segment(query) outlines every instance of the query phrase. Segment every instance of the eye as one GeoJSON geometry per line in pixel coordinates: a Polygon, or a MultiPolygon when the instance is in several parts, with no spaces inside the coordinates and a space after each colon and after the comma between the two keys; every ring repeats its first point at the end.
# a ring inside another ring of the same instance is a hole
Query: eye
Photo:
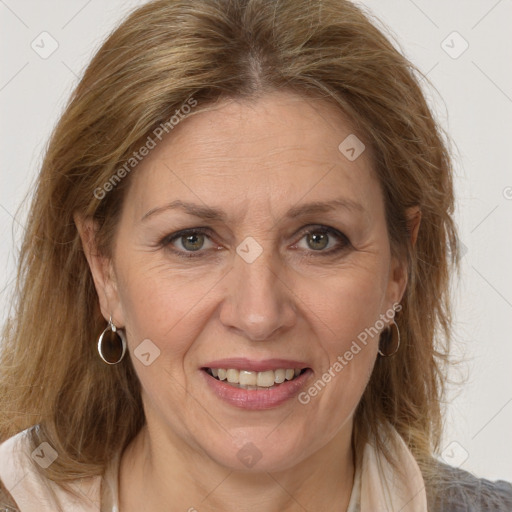
{"type": "MultiPolygon", "coordinates": [[[[318,255],[328,255],[336,253],[349,247],[350,245],[350,240],[344,234],[335,229],[324,226],[313,226],[308,228],[303,234],[301,241],[305,240],[306,247],[302,247],[300,248],[310,249],[314,252],[322,253],[318,255]],[[336,244],[336,240],[339,242],[336,244]]],[[[299,243],[295,246],[298,247],[299,243]]]]}
{"type": "MultiPolygon", "coordinates": [[[[320,226],[312,226],[303,231],[302,236],[299,243],[295,244],[292,248],[300,248],[319,256],[325,256],[334,254],[347,249],[351,245],[349,240],[344,234],[333,228],[319,225],[320,226]],[[300,241],[305,240],[306,246],[300,247],[300,241]]],[[[210,238],[210,229],[198,227],[184,230],[168,235],[161,240],[159,245],[170,250],[177,255],[184,258],[191,258],[205,256],[204,252],[215,247],[210,238]]]]}
{"type": "Polygon", "coordinates": [[[194,228],[177,232],[167,236],[161,241],[160,245],[168,248],[180,256],[187,258],[201,256],[201,249],[208,249],[214,247],[208,235],[209,230],[204,228],[194,228]],[[205,247],[205,242],[209,241],[210,245],[205,247]]]}

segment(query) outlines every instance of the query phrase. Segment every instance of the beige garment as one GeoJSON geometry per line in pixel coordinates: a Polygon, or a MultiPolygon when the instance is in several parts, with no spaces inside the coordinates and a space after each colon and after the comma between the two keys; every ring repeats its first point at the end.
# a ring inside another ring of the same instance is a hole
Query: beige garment
{"type": "MultiPolygon", "coordinates": [[[[99,476],[74,482],[73,487],[78,492],[78,497],[74,497],[54,483],[40,476],[33,461],[45,463],[48,459],[44,446],[38,451],[31,452],[28,443],[28,438],[25,430],[0,445],[0,478],[17,503],[21,512],[119,512],[118,501],[118,485],[119,457],[112,461],[103,478],[99,476]]],[[[423,479],[417,463],[402,439],[395,433],[398,439],[399,449],[397,454],[400,465],[408,476],[406,480],[399,480],[386,459],[375,451],[371,444],[367,444],[364,450],[361,466],[356,468],[353,490],[347,512],[427,512],[426,494],[423,479]]]]}
{"type": "Polygon", "coordinates": [[[43,443],[38,449],[31,451],[26,430],[7,440],[0,445],[0,479],[17,504],[20,512],[99,512],[101,477],[78,480],[72,483],[72,487],[78,493],[78,497],[65,491],[55,483],[40,476],[33,461],[45,466],[50,463],[53,449],[48,447],[47,443],[43,443]]]}

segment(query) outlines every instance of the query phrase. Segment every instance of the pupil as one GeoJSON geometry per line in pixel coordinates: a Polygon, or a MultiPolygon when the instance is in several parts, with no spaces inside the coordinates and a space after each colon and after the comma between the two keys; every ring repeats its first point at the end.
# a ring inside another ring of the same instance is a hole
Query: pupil
{"type": "Polygon", "coordinates": [[[316,250],[321,249],[326,247],[326,244],[327,238],[326,234],[310,234],[310,242],[312,239],[313,243],[313,244],[312,248],[316,250]],[[319,242],[320,242],[320,246],[315,247],[314,245],[318,243],[319,242]]]}

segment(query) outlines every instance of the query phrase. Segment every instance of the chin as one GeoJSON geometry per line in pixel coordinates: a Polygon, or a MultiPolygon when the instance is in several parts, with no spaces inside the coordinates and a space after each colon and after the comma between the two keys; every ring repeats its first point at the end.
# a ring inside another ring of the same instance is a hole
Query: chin
{"type": "Polygon", "coordinates": [[[219,444],[214,446],[210,441],[205,448],[206,453],[217,463],[234,471],[251,472],[255,473],[262,472],[275,472],[287,470],[299,463],[307,457],[312,447],[312,443],[307,441],[302,434],[291,435],[287,432],[271,433],[273,429],[265,428],[251,429],[250,433],[246,431],[240,432],[227,443],[225,438],[219,440],[219,444]]]}

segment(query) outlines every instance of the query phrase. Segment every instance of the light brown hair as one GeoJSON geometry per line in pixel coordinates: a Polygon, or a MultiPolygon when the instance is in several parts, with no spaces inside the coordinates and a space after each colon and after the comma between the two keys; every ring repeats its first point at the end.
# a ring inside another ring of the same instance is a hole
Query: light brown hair
{"type": "Polygon", "coordinates": [[[73,218],[75,212],[96,219],[98,249],[109,257],[129,175],[99,201],[93,192],[105,184],[160,123],[164,122],[191,96],[198,102],[197,111],[223,98],[255,98],[277,88],[324,99],[346,114],[372,150],[374,169],[381,185],[392,252],[408,261],[408,284],[397,321],[401,334],[401,347],[396,356],[378,359],[368,386],[357,409],[354,427],[354,445],[358,451],[368,438],[376,437],[378,448],[393,457],[380,435],[394,425],[414,454],[427,479],[433,452],[438,448],[441,431],[440,401],[445,379],[443,366],[449,347],[451,316],[449,297],[450,270],[458,268],[458,245],[453,217],[454,199],[451,163],[445,135],[434,120],[419,85],[420,75],[358,7],[346,0],[156,0],[134,11],[108,38],[92,60],[53,133],[34,192],[19,261],[16,300],[2,337],[0,392],[0,439],[32,426],[33,443],[46,439],[57,451],[60,457],[43,473],[61,485],[74,478],[100,474],[108,461],[134,437],[144,422],[139,383],[129,357],[115,367],[105,365],[96,354],[96,340],[107,324],[100,312],[96,291],[73,218]],[[404,210],[417,204],[423,215],[416,245],[412,247],[404,210]]]}

